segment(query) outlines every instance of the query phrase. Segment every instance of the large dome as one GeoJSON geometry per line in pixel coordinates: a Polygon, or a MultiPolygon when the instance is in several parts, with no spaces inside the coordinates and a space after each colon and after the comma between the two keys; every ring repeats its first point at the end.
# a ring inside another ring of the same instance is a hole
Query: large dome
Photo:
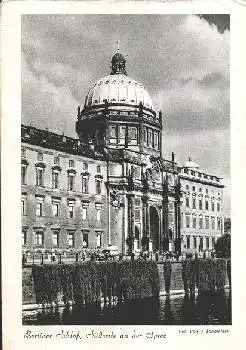
{"type": "Polygon", "coordinates": [[[129,77],[124,74],[118,73],[114,73],[110,75],[100,79],[95,83],[93,87],[89,90],[85,100],[85,108],[95,106],[104,103],[106,99],[108,103],[127,104],[133,105],[137,105],[141,102],[145,108],[153,109],[152,102],[148,92],[144,86],[133,79],[129,77]]]}

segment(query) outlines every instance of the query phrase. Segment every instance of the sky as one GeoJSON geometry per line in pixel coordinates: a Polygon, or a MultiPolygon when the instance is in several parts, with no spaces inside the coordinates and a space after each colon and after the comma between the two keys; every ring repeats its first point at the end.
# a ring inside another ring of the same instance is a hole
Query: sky
{"type": "Polygon", "coordinates": [[[116,40],[120,40],[120,51],[127,59],[127,72],[129,76],[145,85],[152,99],[156,111],[163,110],[163,156],[167,159],[171,159],[171,152],[175,152],[176,160],[181,166],[190,157],[199,164],[201,171],[222,177],[225,185],[224,196],[225,205],[224,210],[225,215],[230,216],[230,49],[229,16],[223,15],[135,15],[22,15],[22,123],[75,137],[75,124],[78,104],[82,107],[88,90],[97,81],[110,73],[110,61],[117,48],[116,40]]]}

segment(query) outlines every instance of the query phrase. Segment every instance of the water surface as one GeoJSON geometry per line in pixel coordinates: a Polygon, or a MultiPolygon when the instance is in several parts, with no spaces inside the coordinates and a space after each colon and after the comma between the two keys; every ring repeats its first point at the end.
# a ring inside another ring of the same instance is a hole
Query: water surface
{"type": "Polygon", "coordinates": [[[103,307],[100,305],[90,305],[86,307],[71,307],[47,309],[23,312],[23,324],[28,325],[121,325],[186,325],[227,325],[231,324],[231,297],[229,291],[224,292],[204,293],[197,296],[160,297],[159,299],[151,298],[139,299],[132,301],[125,302],[119,305],[110,305],[103,307]]]}

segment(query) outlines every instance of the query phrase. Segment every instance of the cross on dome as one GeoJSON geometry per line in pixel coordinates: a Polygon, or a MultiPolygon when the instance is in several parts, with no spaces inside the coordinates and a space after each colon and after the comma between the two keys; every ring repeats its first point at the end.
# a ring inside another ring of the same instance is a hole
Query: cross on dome
{"type": "Polygon", "coordinates": [[[118,40],[116,41],[117,45],[117,53],[119,53],[120,49],[120,41],[118,40]]]}

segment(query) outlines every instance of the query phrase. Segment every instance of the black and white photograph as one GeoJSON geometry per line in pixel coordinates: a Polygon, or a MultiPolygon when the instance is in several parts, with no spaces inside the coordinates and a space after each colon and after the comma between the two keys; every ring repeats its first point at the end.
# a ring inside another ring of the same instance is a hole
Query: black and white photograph
{"type": "Polygon", "coordinates": [[[21,217],[22,281],[22,325],[231,325],[231,237],[230,120],[230,14],[26,14],[21,16],[21,217]]]}

